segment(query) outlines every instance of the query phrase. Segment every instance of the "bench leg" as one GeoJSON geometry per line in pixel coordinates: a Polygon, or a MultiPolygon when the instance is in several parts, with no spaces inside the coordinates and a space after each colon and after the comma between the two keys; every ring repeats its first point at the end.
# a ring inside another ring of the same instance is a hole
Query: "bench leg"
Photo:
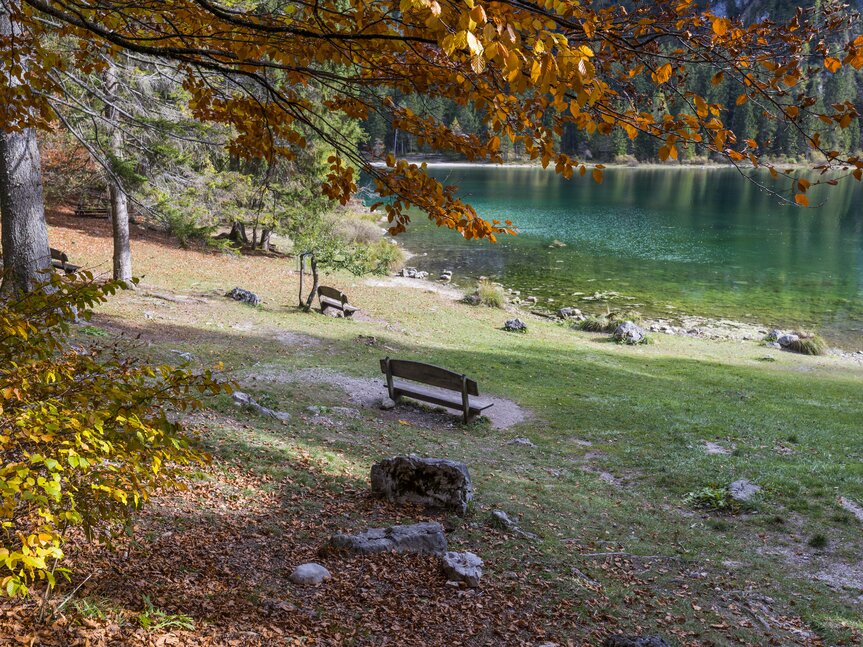
{"type": "Polygon", "coordinates": [[[463,421],[466,425],[469,421],[470,414],[469,399],[469,395],[467,389],[467,380],[466,376],[462,375],[462,391],[463,413],[463,421]]]}

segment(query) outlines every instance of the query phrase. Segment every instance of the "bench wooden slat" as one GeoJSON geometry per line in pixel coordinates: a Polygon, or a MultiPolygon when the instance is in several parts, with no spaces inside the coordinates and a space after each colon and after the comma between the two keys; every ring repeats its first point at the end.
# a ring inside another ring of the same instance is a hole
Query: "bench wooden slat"
{"type": "MultiPolygon", "coordinates": [[[[462,391],[462,375],[437,366],[408,360],[395,360],[389,359],[390,371],[393,376],[416,381],[446,389],[462,391]]],[[[467,378],[467,394],[475,396],[479,395],[478,387],[476,381],[467,378]]],[[[386,359],[381,361],[381,370],[386,374],[386,359]]]]}
{"type": "Polygon", "coordinates": [[[331,307],[342,311],[346,317],[350,317],[353,313],[357,311],[357,308],[349,304],[347,295],[336,289],[328,286],[321,285],[316,289],[322,312],[327,307],[331,307]]]}
{"type": "MultiPolygon", "coordinates": [[[[408,384],[403,382],[395,381],[393,385],[394,394],[397,396],[403,396],[421,400],[449,408],[462,409],[463,404],[460,391],[459,393],[434,390],[414,384],[408,384]]],[[[477,415],[494,404],[483,401],[473,400],[469,404],[469,409],[470,415],[477,415]]]]}

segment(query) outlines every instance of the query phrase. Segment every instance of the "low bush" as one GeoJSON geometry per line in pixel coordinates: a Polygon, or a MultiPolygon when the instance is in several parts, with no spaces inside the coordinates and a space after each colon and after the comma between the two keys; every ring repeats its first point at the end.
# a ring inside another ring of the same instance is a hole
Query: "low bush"
{"type": "Polygon", "coordinates": [[[504,290],[501,286],[496,285],[489,281],[483,280],[478,283],[477,289],[477,293],[480,303],[488,307],[499,308],[503,308],[506,301],[506,296],[504,290]]]}
{"type": "Polygon", "coordinates": [[[57,574],[69,577],[64,562],[63,544],[72,528],[80,527],[87,538],[107,538],[123,529],[131,516],[157,488],[180,487],[178,467],[207,459],[192,446],[172,412],[199,407],[198,396],[232,390],[229,385],[217,382],[210,370],[198,373],[167,366],[155,367],[142,362],[120,344],[102,346],[81,336],[68,344],[72,319],[90,317],[92,307],[124,287],[119,281],[97,286],[88,272],[66,277],[55,275],[36,290],[0,305],[0,455],[4,456],[0,471],[0,586],[8,596],[26,595],[37,581],[53,588],[57,574]]]}
{"type": "Polygon", "coordinates": [[[707,486],[698,490],[687,493],[684,497],[684,503],[693,507],[720,512],[737,512],[741,508],[740,503],[732,498],[727,487],[717,487],[707,486]]]}
{"type": "Polygon", "coordinates": [[[581,330],[591,332],[612,333],[619,326],[621,322],[605,316],[596,316],[592,315],[587,317],[582,321],[577,323],[576,327],[581,330]]]}
{"type": "Polygon", "coordinates": [[[812,355],[816,356],[825,354],[828,347],[826,341],[818,335],[811,335],[813,336],[802,337],[788,344],[787,348],[794,352],[806,355],[812,355]]]}

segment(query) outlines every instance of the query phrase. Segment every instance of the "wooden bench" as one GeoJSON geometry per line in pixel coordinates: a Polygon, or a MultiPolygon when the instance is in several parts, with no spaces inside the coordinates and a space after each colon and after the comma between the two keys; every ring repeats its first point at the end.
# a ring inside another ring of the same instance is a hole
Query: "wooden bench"
{"type": "Polygon", "coordinates": [[[395,401],[404,396],[463,411],[463,420],[466,424],[472,416],[477,415],[494,404],[477,400],[471,403],[470,396],[479,396],[477,383],[463,375],[433,365],[407,360],[394,360],[387,357],[380,362],[382,372],[386,375],[389,397],[395,401]],[[413,383],[426,384],[436,388],[432,390],[413,383]],[[448,393],[448,391],[457,391],[458,395],[448,393]],[[404,378],[397,381],[393,378],[404,378]],[[402,381],[408,380],[414,383],[402,381]]]}
{"type": "Polygon", "coordinates": [[[75,209],[74,214],[76,217],[99,218],[105,219],[109,217],[110,211],[108,207],[79,207],[75,209]]]}
{"type": "Polygon", "coordinates": [[[68,258],[66,254],[60,250],[51,247],[50,250],[52,261],[52,266],[56,269],[62,269],[67,274],[71,274],[76,272],[81,268],[79,267],[68,263],[68,258]]]}
{"type": "Polygon", "coordinates": [[[340,291],[334,288],[326,286],[319,286],[317,291],[322,313],[328,307],[341,311],[345,317],[351,317],[358,309],[348,303],[348,297],[340,291]]]}

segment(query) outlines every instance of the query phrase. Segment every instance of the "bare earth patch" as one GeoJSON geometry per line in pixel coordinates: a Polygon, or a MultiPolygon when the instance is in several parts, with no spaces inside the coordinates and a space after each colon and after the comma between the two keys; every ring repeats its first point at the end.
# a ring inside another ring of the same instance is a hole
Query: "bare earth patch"
{"type": "MultiPolygon", "coordinates": [[[[314,382],[330,385],[343,390],[353,403],[369,409],[378,409],[382,399],[387,395],[385,383],[382,378],[362,378],[350,376],[327,369],[319,368],[311,368],[294,371],[289,371],[272,367],[263,367],[245,373],[241,380],[251,379],[281,383],[306,382],[314,382]]],[[[507,429],[523,422],[530,418],[528,412],[511,400],[486,395],[484,399],[493,402],[494,406],[484,412],[494,429],[507,429]]],[[[380,411],[381,415],[389,414],[421,426],[450,426],[456,422],[458,416],[454,414],[428,410],[405,403],[400,403],[393,412],[380,411]]]]}

